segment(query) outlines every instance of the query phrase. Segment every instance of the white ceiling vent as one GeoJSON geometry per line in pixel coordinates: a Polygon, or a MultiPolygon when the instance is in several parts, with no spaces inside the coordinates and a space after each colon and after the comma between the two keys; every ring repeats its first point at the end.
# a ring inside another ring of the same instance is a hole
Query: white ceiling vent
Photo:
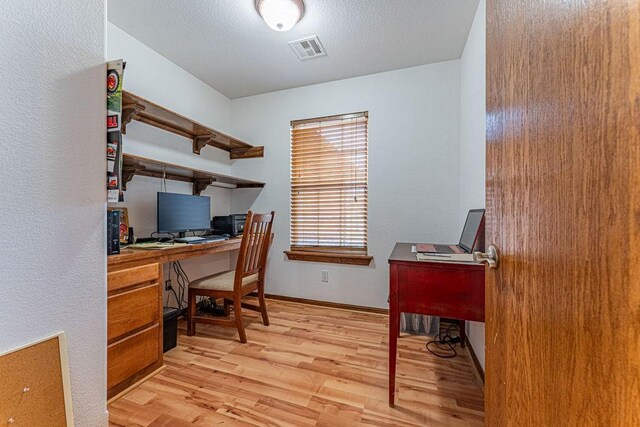
{"type": "Polygon", "coordinates": [[[311,36],[305,38],[293,41],[288,43],[297,56],[300,60],[304,60],[327,55],[317,36],[311,36]]]}

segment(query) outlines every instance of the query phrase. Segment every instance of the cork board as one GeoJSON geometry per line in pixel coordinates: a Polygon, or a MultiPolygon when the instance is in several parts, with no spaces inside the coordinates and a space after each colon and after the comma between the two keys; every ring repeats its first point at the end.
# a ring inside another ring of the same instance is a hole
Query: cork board
{"type": "Polygon", "coordinates": [[[67,359],[66,354],[66,343],[64,334],[59,334],[54,336],[5,353],[0,355],[0,426],[16,427],[23,426],[34,427],[45,426],[49,427],[66,426],[73,426],[67,359]]]}

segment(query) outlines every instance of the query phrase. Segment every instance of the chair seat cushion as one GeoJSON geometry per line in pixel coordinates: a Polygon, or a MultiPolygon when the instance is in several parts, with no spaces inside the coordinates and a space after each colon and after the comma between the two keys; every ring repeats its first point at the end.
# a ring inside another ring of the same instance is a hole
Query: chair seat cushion
{"type": "MultiPolygon", "coordinates": [[[[230,271],[225,271],[200,278],[193,281],[189,284],[189,288],[198,289],[218,290],[223,291],[234,291],[234,286],[235,270],[230,271]]],[[[242,279],[242,285],[244,286],[259,280],[259,274],[255,273],[242,279]]]]}

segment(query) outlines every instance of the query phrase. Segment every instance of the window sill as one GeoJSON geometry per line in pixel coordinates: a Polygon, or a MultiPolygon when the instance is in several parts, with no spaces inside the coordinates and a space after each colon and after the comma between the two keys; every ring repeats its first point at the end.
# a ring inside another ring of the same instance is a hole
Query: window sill
{"type": "Polygon", "coordinates": [[[373,259],[373,256],[359,254],[337,253],[333,252],[311,251],[284,251],[289,260],[328,263],[332,263],[353,265],[368,266],[373,259]]]}

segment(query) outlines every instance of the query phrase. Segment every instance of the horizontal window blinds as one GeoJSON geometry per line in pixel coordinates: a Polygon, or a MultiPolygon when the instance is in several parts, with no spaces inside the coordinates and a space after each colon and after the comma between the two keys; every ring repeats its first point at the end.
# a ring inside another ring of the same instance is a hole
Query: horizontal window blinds
{"type": "Polygon", "coordinates": [[[368,160],[367,146],[368,142],[368,118],[366,112],[311,120],[292,122],[291,135],[291,249],[325,250],[340,252],[354,251],[367,252],[368,160]]]}

